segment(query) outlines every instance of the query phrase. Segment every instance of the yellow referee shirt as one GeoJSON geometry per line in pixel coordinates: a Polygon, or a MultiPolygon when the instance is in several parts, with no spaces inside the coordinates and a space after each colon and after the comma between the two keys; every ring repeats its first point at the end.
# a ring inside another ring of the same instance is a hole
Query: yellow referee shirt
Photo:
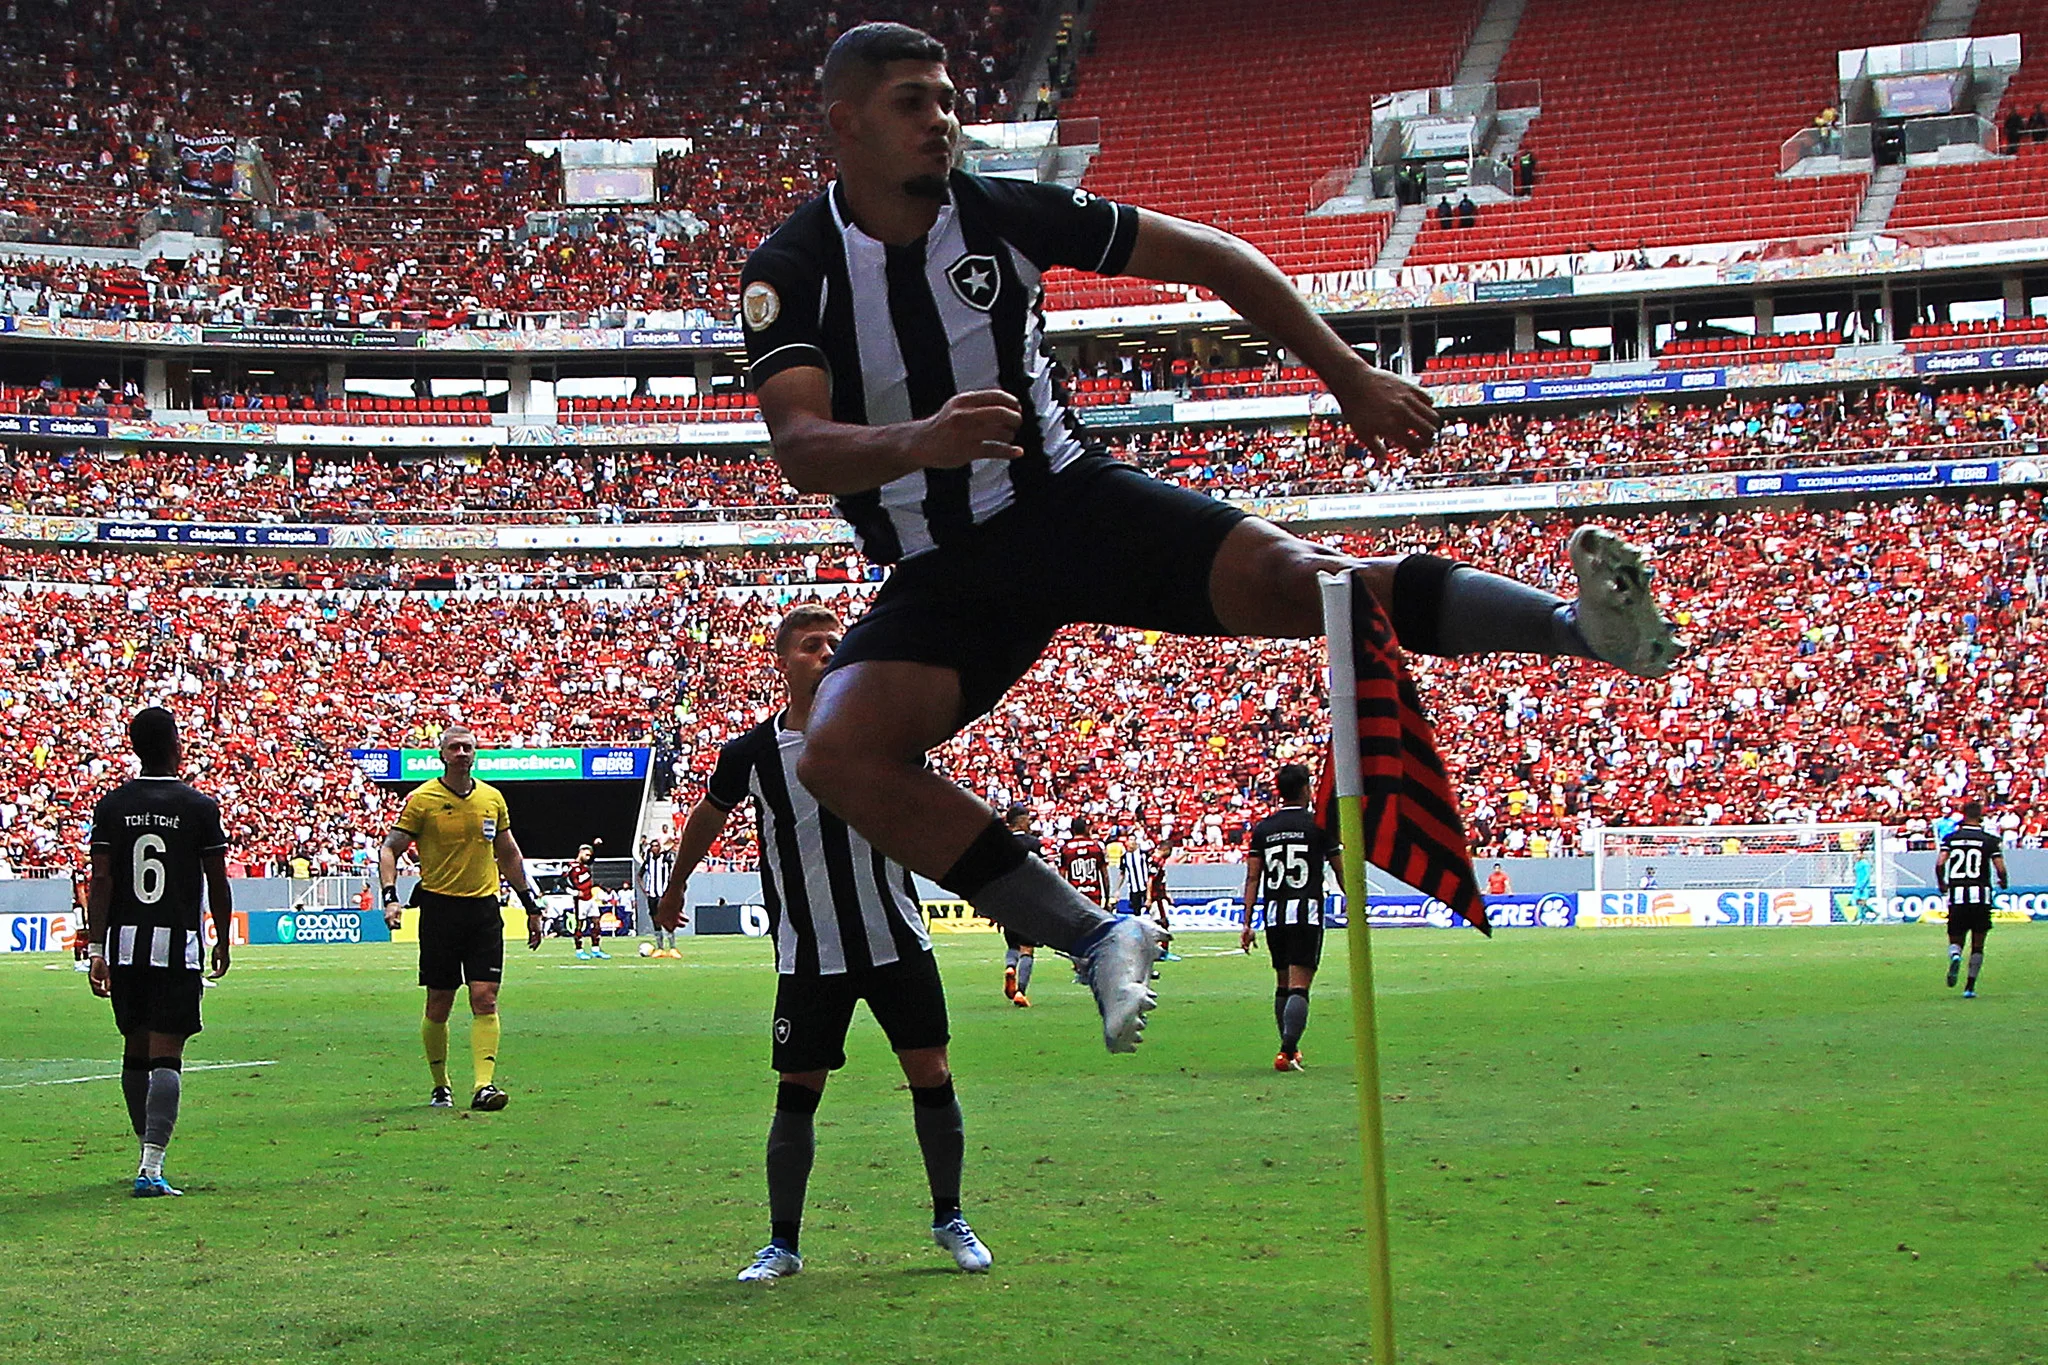
{"type": "Polygon", "coordinates": [[[500,879],[493,846],[498,833],[510,829],[509,809],[499,790],[478,779],[466,797],[455,794],[438,777],[419,786],[408,797],[394,827],[413,837],[422,872],[421,885],[430,892],[451,897],[497,897],[500,879]]]}

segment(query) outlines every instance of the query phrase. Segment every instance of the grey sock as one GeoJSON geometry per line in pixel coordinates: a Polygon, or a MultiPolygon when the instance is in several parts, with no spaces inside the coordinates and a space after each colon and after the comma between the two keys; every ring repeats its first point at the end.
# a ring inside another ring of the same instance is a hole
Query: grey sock
{"type": "Polygon", "coordinates": [[[177,1119],[181,1095],[181,1072],[173,1067],[157,1066],[150,1071],[145,1109],[145,1124],[142,1137],[145,1144],[166,1148],[171,1138],[177,1119]]]}
{"type": "Polygon", "coordinates": [[[1016,965],[1017,975],[1017,989],[1020,994],[1028,994],[1029,984],[1036,956],[1032,954],[1019,954],[1016,965]]]}
{"type": "Polygon", "coordinates": [[[925,1166],[936,1215],[943,1210],[958,1211],[964,1154],[964,1126],[962,1114],[952,1085],[949,1081],[941,1086],[912,1090],[915,1129],[925,1166]]]}
{"type": "Polygon", "coordinates": [[[1984,955],[1980,952],[1973,952],[1969,958],[1967,976],[1967,984],[1973,987],[1981,971],[1984,955]]]}
{"type": "Polygon", "coordinates": [[[1284,1037],[1285,1029],[1285,1012],[1287,1003],[1291,996],[1290,992],[1286,987],[1276,988],[1274,1003],[1274,1015],[1276,1027],[1284,1037]]]}
{"type": "Polygon", "coordinates": [[[1025,940],[1064,951],[1095,930],[1111,922],[1111,918],[1039,858],[1026,858],[1020,865],[989,882],[969,901],[980,914],[1025,940]]]}
{"type": "Polygon", "coordinates": [[[1461,565],[1452,570],[1444,582],[1437,636],[1438,652],[1448,657],[1492,651],[1594,657],[1576,626],[1570,604],[1554,594],[1508,578],[1461,565]]]}
{"type": "Polygon", "coordinates": [[[1285,1004],[1281,1026],[1283,1050],[1291,1053],[1297,1051],[1300,1039],[1305,1029],[1309,1012],[1309,1001],[1306,994],[1290,993],[1285,1004]]]}
{"type": "Polygon", "coordinates": [[[1020,951],[1014,947],[1006,949],[1005,963],[1007,969],[1015,969],[1019,966],[1020,951]]]}
{"type": "Polygon", "coordinates": [[[134,1133],[139,1140],[146,1128],[146,1106],[149,1090],[149,1069],[144,1059],[124,1059],[121,1082],[124,1099],[134,1133]]]}
{"type": "Polygon", "coordinates": [[[801,1222],[809,1176],[815,1157],[814,1115],[777,1108],[772,1122],[767,1143],[766,1164],[771,1222],[795,1224],[801,1222]]]}

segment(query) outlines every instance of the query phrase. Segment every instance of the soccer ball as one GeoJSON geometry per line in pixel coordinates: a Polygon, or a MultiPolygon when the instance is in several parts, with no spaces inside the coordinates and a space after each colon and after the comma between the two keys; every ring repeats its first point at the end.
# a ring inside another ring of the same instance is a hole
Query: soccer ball
{"type": "Polygon", "coordinates": [[[645,958],[651,957],[655,950],[651,943],[643,941],[638,948],[638,956],[645,958]]]}

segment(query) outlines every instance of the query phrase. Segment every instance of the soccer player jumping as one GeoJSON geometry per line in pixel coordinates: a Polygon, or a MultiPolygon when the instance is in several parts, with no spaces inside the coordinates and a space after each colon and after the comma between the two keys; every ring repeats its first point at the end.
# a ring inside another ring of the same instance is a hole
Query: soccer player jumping
{"type": "Polygon", "coordinates": [[[1353,571],[1409,650],[1440,655],[1498,651],[1589,657],[1649,678],[1668,671],[1678,651],[1637,552],[1599,528],[1580,528],[1570,546],[1581,589],[1577,603],[1431,555],[1358,561],[1293,536],[1226,503],[1155,480],[1082,445],[1044,348],[1041,274],[1054,266],[1205,287],[1319,374],[1364,447],[1426,449],[1440,421],[1423,389],[1370,365],[1316,316],[1269,259],[1220,230],[1055,186],[980,177],[954,169],[961,135],[942,45],[902,24],[865,24],[842,34],[824,60],[820,94],[839,178],[755,250],[743,272],[742,310],[751,374],[779,466],[798,491],[832,493],[869,559],[897,566],[872,607],[848,632],[818,692],[798,777],[821,802],[897,863],[930,877],[1021,938],[1071,953],[1095,994],[1110,1051],[1132,1051],[1155,999],[1146,982],[1163,943],[1157,925],[1136,916],[1116,920],[1027,853],[989,807],[927,767],[924,754],[991,709],[1065,624],[1094,623],[1206,636],[1320,636],[1320,571],[1353,571]]]}

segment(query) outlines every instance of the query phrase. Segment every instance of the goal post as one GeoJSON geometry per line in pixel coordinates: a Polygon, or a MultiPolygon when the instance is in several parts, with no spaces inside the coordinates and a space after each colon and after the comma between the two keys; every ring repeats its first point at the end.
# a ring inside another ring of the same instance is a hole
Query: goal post
{"type": "Polygon", "coordinates": [[[1830,888],[1850,891],[1854,918],[1876,918],[1897,884],[1898,843],[1876,822],[1658,827],[1614,826],[1588,831],[1595,894],[1635,890],[1830,888]]]}

